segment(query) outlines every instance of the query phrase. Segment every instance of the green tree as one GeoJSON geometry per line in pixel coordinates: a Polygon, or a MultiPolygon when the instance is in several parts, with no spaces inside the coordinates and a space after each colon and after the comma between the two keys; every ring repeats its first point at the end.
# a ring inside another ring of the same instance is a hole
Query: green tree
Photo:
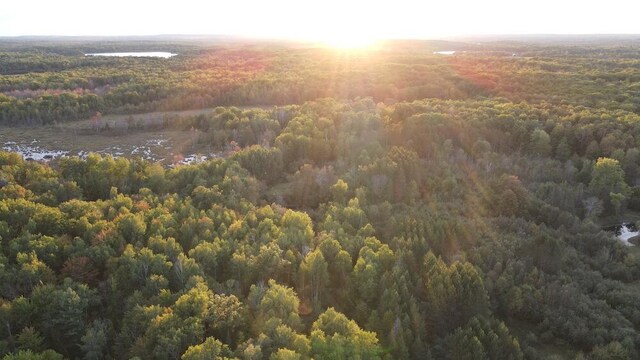
{"type": "Polygon", "coordinates": [[[468,324],[463,327],[459,328],[445,340],[446,353],[451,355],[448,357],[453,360],[484,360],[497,359],[520,360],[524,357],[517,339],[512,336],[504,323],[491,319],[488,320],[482,317],[474,317],[468,324]]]}
{"type": "Polygon", "coordinates": [[[232,159],[237,161],[254,176],[258,179],[266,182],[270,184],[275,183],[278,179],[282,178],[284,168],[282,152],[279,148],[265,148],[259,145],[254,145],[233,154],[232,159]]]}
{"type": "Polygon", "coordinates": [[[203,343],[191,346],[181,355],[181,360],[199,360],[230,359],[232,355],[230,350],[227,345],[212,337],[208,337],[203,343]]]}
{"type": "Polygon", "coordinates": [[[555,157],[562,161],[566,161],[571,157],[572,153],[572,151],[567,141],[566,137],[563,137],[558,144],[555,150],[555,157]]]}
{"type": "Polygon", "coordinates": [[[302,252],[305,247],[310,247],[312,239],[314,235],[311,218],[305,213],[291,210],[287,210],[284,214],[281,221],[281,226],[282,234],[278,240],[278,245],[283,249],[297,249],[297,251],[302,252]]]}
{"type": "Polygon", "coordinates": [[[21,350],[19,352],[7,355],[2,358],[2,360],[64,360],[64,357],[60,354],[52,350],[48,350],[39,353],[35,353],[30,350],[21,350]]]}
{"type": "Polygon", "coordinates": [[[476,268],[468,262],[456,262],[448,267],[441,258],[437,258],[431,251],[425,256],[423,277],[425,285],[425,298],[427,318],[427,332],[430,336],[443,335],[457,327],[464,325],[473,316],[486,313],[488,309],[488,295],[484,287],[482,278],[476,268]]]}
{"type": "Polygon", "coordinates": [[[20,350],[30,350],[35,352],[39,352],[44,350],[44,340],[40,334],[33,327],[29,326],[24,328],[17,336],[17,348],[20,350]]]}
{"type": "Polygon", "coordinates": [[[589,191],[605,203],[605,208],[612,210],[615,206],[614,201],[620,207],[622,203],[630,193],[630,188],[625,181],[625,175],[618,161],[610,158],[600,157],[597,161],[593,169],[591,181],[589,184],[589,191]]]}
{"type": "Polygon", "coordinates": [[[78,355],[78,347],[81,342],[81,337],[85,334],[87,323],[86,317],[90,306],[95,299],[95,290],[89,289],[85,284],[79,285],[67,280],[62,286],[58,287],[49,284],[38,286],[32,293],[31,300],[36,311],[36,318],[38,322],[38,328],[49,344],[52,344],[54,349],[68,356],[78,355]]]}
{"type": "Polygon", "coordinates": [[[97,320],[93,322],[81,339],[82,342],[81,349],[83,351],[85,360],[99,360],[107,358],[108,353],[107,348],[109,335],[108,330],[108,324],[104,321],[97,320]]]}
{"type": "Polygon", "coordinates": [[[321,304],[321,297],[329,281],[328,267],[327,263],[321,251],[316,250],[309,253],[301,264],[299,272],[301,287],[304,293],[309,293],[315,308],[319,308],[321,304]],[[306,288],[311,290],[307,292],[306,288]]]}
{"type": "Polygon", "coordinates": [[[550,154],[551,150],[550,139],[548,133],[541,129],[537,129],[532,132],[530,139],[529,148],[530,146],[530,151],[534,154],[542,157],[546,157],[550,154]]]}
{"type": "Polygon", "coordinates": [[[603,346],[598,346],[589,354],[588,359],[591,360],[622,360],[634,358],[632,352],[622,344],[619,342],[615,341],[603,346]]]}
{"type": "Polygon", "coordinates": [[[338,180],[335,184],[331,186],[332,199],[336,202],[342,204],[344,204],[347,198],[348,189],[348,185],[344,180],[340,179],[338,179],[338,180]]]}
{"type": "MultiPolygon", "coordinates": [[[[273,280],[269,280],[268,287],[262,296],[257,307],[258,315],[264,322],[273,318],[277,319],[286,325],[297,331],[302,330],[302,323],[298,314],[298,310],[300,303],[299,299],[294,290],[285,286],[280,285],[273,280]]],[[[258,287],[252,287],[254,293],[258,292],[258,287]]]]}
{"type": "Polygon", "coordinates": [[[303,359],[302,355],[294,351],[289,349],[281,348],[276,352],[272,353],[271,357],[270,355],[270,360],[301,360],[303,359]]]}
{"type": "Polygon", "coordinates": [[[245,325],[247,316],[245,307],[239,299],[234,295],[225,295],[215,294],[209,298],[207,322],[214,333],[224,339],[226,343],[233,344],[233,339],[237,339],[236,332],[242,329],[245,325]]]}
{"type": "Polygon", "coordinates": [[[381,349],[378,344],[378,340],[375,333],[362,330],[353,320],[349,320],[346,316],[336,311],[331,307],[319,316],[312,326],[311,335],[311,348],[312,356],[319,359],[380,359],[382,354],[381,349]]]}

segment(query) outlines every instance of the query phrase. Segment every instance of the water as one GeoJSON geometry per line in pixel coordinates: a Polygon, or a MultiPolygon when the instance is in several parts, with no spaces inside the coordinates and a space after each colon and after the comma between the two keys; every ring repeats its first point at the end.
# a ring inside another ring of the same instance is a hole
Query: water
{"type": "MultiPolygon", "coordinates": [[[[171,146],[166,139],[159,138],[148,140],[143,144],[129,147],[113,146],[101,150],[93,151],[104,156],[110,155],[116,158],[122,156],[133,157],[137,156],[145,160],[155,162],[161,162],[173,167],[177,165],[196,164],[221,156],[221,153],[199,154],[176,154],[171,158],[160,158],[156,150],[161,149],[170,150],[171,146]]],[[[39,146],[37,140],[34,140],[29,143],[19,144],[13,141],[5,142],[4,144],[0,143],[0,150],[15,152],[19,154],[26,160],[30,160],[47,162],[54,159],[62,157],[75,156],[85,159],[89,153],[88,151],[71,152],[67,150],[54,150],[39,146]]]]}
{"type": "Polygon", "coordinates": [[[44,161],[46,162],[55,158],[67,155],[70,152],[59,150],[52,150],[43,148],[36,145],[37,141],[34,140],[30,145],[19,145],[14,142],[10,142],[6,143],[2,148],[2,150],[10,151],[19,153],[24,159],[29,160],[44,161]]]}
{"type": "Polygon", "coordinates": [[[148,57],[169,58],[178,54],[166,52],[111,52],[109,53],[93,53],[85,54],[85,56],[102,56],[123,57],[148,57]]]}
{"type": "Polygon", "coordinates": [[[632,223],[624,223],[620,225],[608,227],[603,230],[613,231],[620,241],[627,246],[632,246],[635,244],[630,243],[629,240],[634,237],[640,234],[637,227],[632,223]]]}
{"type": "Polygon", "coordinates": [[[456,53],[456,51],[436,51],[434,52],[433,53],[433,54],[444,55],[452,55],[456,53]]]}

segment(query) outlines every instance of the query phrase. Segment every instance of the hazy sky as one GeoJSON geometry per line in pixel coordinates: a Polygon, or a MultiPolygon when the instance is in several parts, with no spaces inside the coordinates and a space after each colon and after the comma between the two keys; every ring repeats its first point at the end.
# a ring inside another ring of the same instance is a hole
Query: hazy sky
{"type": "Polygon", "coordinates": [[[313,0],[226,0],[222,1],[170,0],[143,1],[129,0],[7,0],[0,6],[0,35],[141,35],[164,34],[229,34],[249,36],[319,39],[344,36],[361,36],[381,38],[426,38],[450,35],[551,33],[560,34],[611,33],[640,33],[640,22],[636,18],[640,12],[640,0],[609,0],[605,1],[583,0],[482,0],[466,1],[458,0],[420,1],[398,0],[385,1],[313,0]]]}

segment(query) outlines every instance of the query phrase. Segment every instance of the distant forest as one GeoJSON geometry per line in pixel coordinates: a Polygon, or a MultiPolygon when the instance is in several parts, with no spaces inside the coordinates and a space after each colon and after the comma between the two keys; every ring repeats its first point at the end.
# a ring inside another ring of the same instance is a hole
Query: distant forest
{"type": "Polygon", "coordinates": [[[511,43],[484,46],[443,42],[391,42],[374,52],[361,51],[341,52],[332,49],[303,47],[274,43],[248,45],[184,43],[143,42],[121,43],[55,43],[27,41],[21,46],[0,38],[0,125],[36,125],[85,119],[99,112],[103,114],[195,109],[219,106],[249,106],[298,104],[319,98],[352,99],[358,97],[370,97],[376,102],[412,101],[427,98],[450,99],[489,98],[498,97],[514,102],[561,104],[640,112],[640,48],[636,46],[583,48],[569,45],[548,47],[511,43]],[[128,50],[171,51],[179,55],[169,59],[101,57],[85,57],[84,53],[128,50]],[[455,56],[437,55],[433,51],[457,49],[455,56]]]}
{"type": "Polygon", "coordinates": [[[127,114],[213,108],[202,114],[168,116],[161,128],[199,131],[193,141],[224,152],[224,156],[196,164],[170,168],[131,156],[62,157],[48,163],[24,160],[16,153],[0,152],[0,356],[3,360],[118,359],[243,359],[252,360],[333,359],[560,359],[591,360],[640,359],[640,249],[624,244],[603,227],[640,220],[640,41],[607,38],[598,40],[455,42],[391,41],[374,50],[337,50],[300,44],[213,39],[94,40],[0,39],[0,132],[10,127],[30,128],[83,120],[103,114],[127,114]],[[109,51],[169,51],[179,54],[169,59],[85,57],[84,53],[109,51]],[[449,56],[434,52],[457,51],[449,56]]]}

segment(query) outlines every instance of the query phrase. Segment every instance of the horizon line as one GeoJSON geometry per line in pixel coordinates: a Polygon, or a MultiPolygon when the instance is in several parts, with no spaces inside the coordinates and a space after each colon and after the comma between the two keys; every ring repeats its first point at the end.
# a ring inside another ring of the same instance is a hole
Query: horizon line
{"type": "MultiPolygon", "coordinates": [[[[88,34],[84,35],[52,34],[34,34],[6,35],[0,34],[0,38],[4,39],[9,38],[15,39],[20,38],[101,38],[162,37],[220,37],[257,40],[273,40],[303,42],[312,42],[316,39],[307,39],[284,36],[265,36],[244,34],[202,33],[158,33],[156,34],[125,34],[103,35],[88,34]]],[[[609,37],[632,36],[640,36],[640,33],[555,33],[557,32],[550,33],[536,32],[534,33],[493,33],[445,34],[429,36],[403,37],[380,37],[376,41],[395,40],[436,40],[456,38],[491,37],[537,37],[541,36],[556,37],[560,36],[567,37],[609,37]]]]}

